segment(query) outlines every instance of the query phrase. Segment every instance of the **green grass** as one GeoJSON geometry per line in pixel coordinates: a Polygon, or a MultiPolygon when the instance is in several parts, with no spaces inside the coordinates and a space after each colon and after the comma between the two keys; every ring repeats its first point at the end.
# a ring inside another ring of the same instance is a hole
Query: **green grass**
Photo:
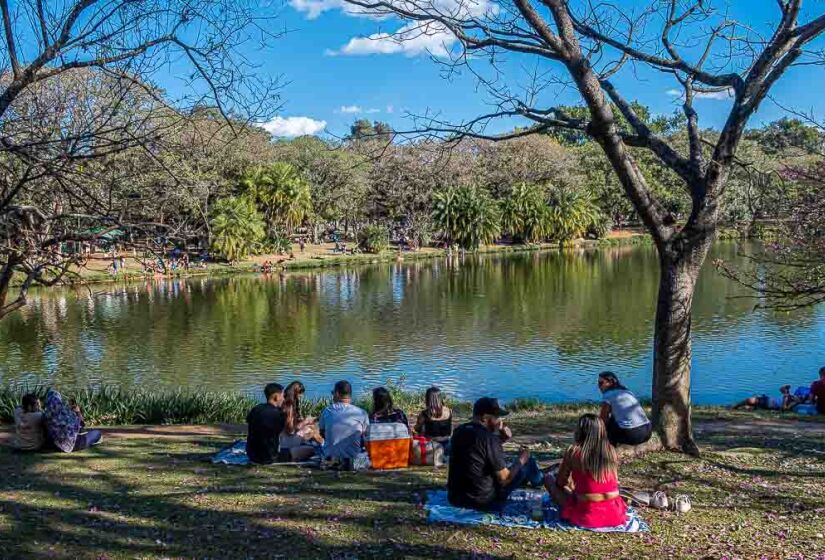
{"type": "MultiPolygon", "coordinates": [[[[445,485],[446,469],[423,468],[381,473],[334,473],[283,466],[242,468],[211,465],[204,459],[237,436],[219,431],[209,436],[181,433],[174,439],[124,439],[107,436],[103,445],[78,454],[24,455],[0,447],[0,558],[77,558],[81,559],[170,558],[408,559],[643,558],[821,558],[825,543],[825,426],[738,413],[733,421],[698,426],[704,454],[699,460],[671,453],[654,454],[622,466],[620,476],[624,485],[690,495],[695,509],[684,517],[670,512],[642,511],[654,530],[643,535],[603,535],[578,532],[534,531],[500,528],[427,525],[420,504],[423,492],[445,485]]],[[[514,413],[510,418],[516,434],[542,461],[557,457],[568,443],[578,409],[568,408],[514,413]]]]}

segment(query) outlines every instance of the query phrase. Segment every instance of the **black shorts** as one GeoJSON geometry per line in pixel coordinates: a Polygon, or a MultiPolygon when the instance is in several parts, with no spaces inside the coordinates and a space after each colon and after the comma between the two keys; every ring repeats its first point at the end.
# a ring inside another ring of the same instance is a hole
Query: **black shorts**
{"type": "Polygon", "coordinates": [[[650,438],[652,434],[652,424],[648,423],[638,427],[628,429],[619,427],[614,418],[610,418],[607,425],[607,432],[610,443],[615,446],[622,444],[635,446],[647,442],[650,438]]]}

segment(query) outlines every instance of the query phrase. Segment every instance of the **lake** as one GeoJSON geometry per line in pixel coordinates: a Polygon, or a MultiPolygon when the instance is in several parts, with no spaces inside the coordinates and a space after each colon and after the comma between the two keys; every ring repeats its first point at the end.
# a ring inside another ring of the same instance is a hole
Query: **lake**
{"type": "MultiPolygon", "coordinates": [[[[393,378],[416,390],[434,383],[463,399],[492,394],[501,398],[536,397],[550,402],[597,399],[596,374],[605,368],[617,372],[625,384],[642,395],[650,395],[652,328],[658,272],[653,246],[628,246],[589,250],[534,252],[469,257],[462,261],[436,259],[289,273],[283,276],[248,275],[156,281],[37,291],[28,307],[0,322],[0,382],[51,382],[63,386],[110,385],[244,391],[258,395],[263,383],[301,378],[312,395],[327,395],[336,379],[348,378],[359,393],[393,378]]],[[[757,309],[742,288],[720,276],[710,263],[719,256],[746,266],[735,243],[716,244],[699,281],[694,307],[693,400],[698,403],[728,403],[752,393],[775,392],[781,383],[809,384],[825,360],[825,307],[788,313],[757,309]]]]}

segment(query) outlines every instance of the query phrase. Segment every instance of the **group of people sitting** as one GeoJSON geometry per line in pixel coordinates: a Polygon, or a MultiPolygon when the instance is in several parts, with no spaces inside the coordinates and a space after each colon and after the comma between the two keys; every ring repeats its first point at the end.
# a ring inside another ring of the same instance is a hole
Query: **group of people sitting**
{"type": "Polygon", "coordinates": [[[285,387],[274,382],[265,387],[266,402],[258,405],[249,412],[246,451],[251,462],[261,464],[304,460],[316,454],[345,468],[363,451],[366,432],[371,423],[399,423],[408,426],[412,434],[438,442],[449,456],[448,497],[454,506],[489,511],[501,509],[514,489],[528,485],[545,488],[560,508],[562,518],[576,525],[592,528],[617,526],[625,522],[626,505],[619,495],[617,472],[619,460],[615,446],[620,444],[639,445],[651,438],[652,426],[639,401],[612,372],[602,372],[597,379],[603,399],[599,414],[585,414],[579,418],[572,445],[566,452],[557,470],[542,470],[526,448],[521,448],[517,461],[507,464],[503,444],[514,436],[503,419],[508,413],[495,398],[483,397],[474,403],[472,420],[453,429],[453,412],[444,404],[441,392],[436,386],[427,389],[424,407],[412,425],[404,412],[394,406],[390,392],[384,387],[374,388],[371,413],[353,405],[351,383],[342,380],[335,384],[332,403],[325,408],[318,419],[301,416],[300,400],[305,391],[303,384],[296,380],[285,387]]]}
{"type": "Polygon", "coordinates": [[[743,408],[785,411],[797,411],[801,405],[814,405],[817,414],[825,414],[825,366],[819,370],[819,379],[813,382],[810,387],[800,386],[791,394],[791,385],[784,385],[779,388],[780,397],[776,398],[766,394],[756,395],[749,397],[734,405],[734,410],[743,408]]]}
{"type": "MultiPolygon", "coordinates": [[[[305,386],[299,381],[293,381],[285,387],[277,383],[270,383],[264,389],[266,402],[255,406],[247,416],[248,431],[246,449],[250,461],[257,464],[268,464],[276,462],[300,462],[317,454],[328,461],[348,467],[363,450],[364,438],[370,423],[400,423],[410,426],[405,412],[395,407],[389,390],[383,387],[373,389],[373,411],[369,413],[352,403],[352,387],[348,381],[342,380],[335,384],[332,394],[332,403],[324,409],[318,418],[302,416],[301,401],[305,393],[305,386]]],[[[446,444],[452,432],[452,413],[443,401],[441,391],[435,386],[425,392],[426,408],[420,412],[412,429],[414,433],[446,444]]]]}
{"type": "Polygon", "coordinates": [[[67,402],[57,390],[49,389],[46,394],[46,405],[44,409],[37,395],[30,393],[23,396],[20,405],[14,410],[15,430],[15,448],[21,451],[31,451],[50,450],[68,453],[82,450],[102,442],[101,432],[97,430],[86,431],[83,415],[77,403],[67,402]]]}

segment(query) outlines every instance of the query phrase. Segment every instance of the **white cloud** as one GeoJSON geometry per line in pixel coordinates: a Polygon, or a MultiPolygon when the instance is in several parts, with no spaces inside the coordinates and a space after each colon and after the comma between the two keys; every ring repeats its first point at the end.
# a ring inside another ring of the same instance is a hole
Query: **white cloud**
{"type": "Polygon", "coordinates": [[[369,17],[373,19],[385,19],[388,15],[372,12],[365,8],[349,3],[344,0],[289,0],[290,6],[297,11],[304,14],[308,20],[312,20],[316,19],[325,12],[339,9],[348,15],[353,16],[369,17]]]}
{"type": "Polygon", "coordinates": [[[425,54],[441,57],[448,56],[451,48],[458,39],[442,25],[434,23],[420,23],[416,22],[404,26],[394,33],[379,32],[365,37],[355,37],[337,51],[327,54],[354,55],[387,54],[403,54],[409,57],[425,54]]]}
{"type": "MultiPolygon", "coordinates": [[[[390,54],[403,54],[410,57],[425,54],[445,58],[458,40],[443,24],[432,21],[417,21],[405,25],[394,32],[377,32],[365,37],[354,37],[338,50],[326,49],[325,54],[329,56],[346,55],[390,54]]],[[[431,0],[424,5],[406,0],[387,0],[394,6],[424,15],[441,16],[457,19],[473,17],[481,19],[486,15],[496,15],[499,11],[499,5],[493,0],[431,0]]],[[[296,10],[305,14],[308,19],[315,19],[328,10],[341,9],[346,15],[365,17],[380,20],[395,16],[389,8],[369,9],[351,4],[345,0],[289,0],[290,5],[296,10]]]]}
{"type": "Polygon", "coordinates": [[[346,114],[357,114],[362,112],[361,106],[353,105],[347,106],[341,106],[338,110],[339,113],[346,114]]]}
{"type": "Polygon", "coordinates": [[[314,135],[319,133],[326,128],[327,122],[322,120],[317,120],[307,117],[285,117],[276,116],[272,120],[259,125],[275,137],[286,137],[290,138],[307,135],[314,135]]]}
{"type": "MultiPolygon", "coordinates": [[[[723,100],[731,100],[734,96],[734,92],[731,88],[726,90],[707,92],[695,92],[694,95],[696,99],[723,100]]],[[[684,98],[684,92],[676,89],[670,89],[666,91],[666,95],[673,97],[684,98]]]]}

